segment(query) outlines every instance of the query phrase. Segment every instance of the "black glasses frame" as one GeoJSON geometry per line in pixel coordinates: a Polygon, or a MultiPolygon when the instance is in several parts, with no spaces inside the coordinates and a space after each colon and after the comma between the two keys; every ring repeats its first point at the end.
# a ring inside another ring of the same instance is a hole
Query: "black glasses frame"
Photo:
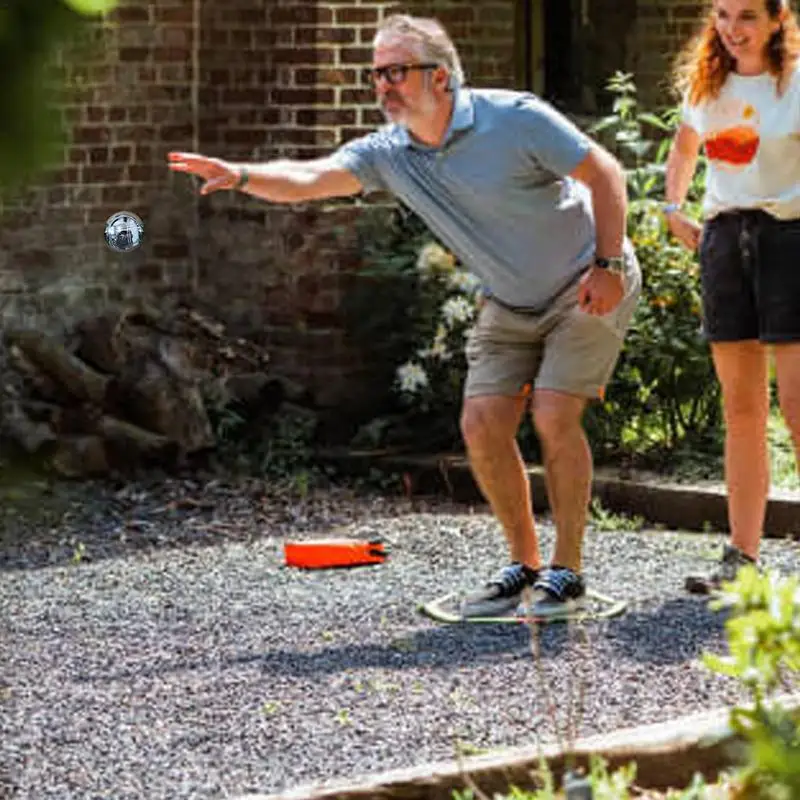
{"type": "Polygon", "coordinates": [[[422,71],[435,69],[441,66],[437,63],[391,64],[380,67],[368,68],[364,69],[364,78],[368,83],[377,84],[379,80],[385,79],[389,85],[395,85],[403,83],[407,79],[409,71],[422,71]]]}

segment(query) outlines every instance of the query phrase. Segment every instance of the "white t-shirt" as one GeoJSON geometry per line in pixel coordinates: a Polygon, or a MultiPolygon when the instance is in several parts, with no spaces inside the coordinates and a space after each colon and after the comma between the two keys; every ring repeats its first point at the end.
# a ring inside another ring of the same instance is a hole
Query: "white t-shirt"
{"type": "Polygon", "coordinates": [[[761,209],[780,219],[800,219],[800,66],[792,75],[783,95],[778,96],[776,79],[768,73],[754,76],[729,75],[717,99],[703,101],[694,107],[684,102],[682,120],[700,135],[708,161],[708,170],[703,208],[707,218],[728,209],[761,209]]]}

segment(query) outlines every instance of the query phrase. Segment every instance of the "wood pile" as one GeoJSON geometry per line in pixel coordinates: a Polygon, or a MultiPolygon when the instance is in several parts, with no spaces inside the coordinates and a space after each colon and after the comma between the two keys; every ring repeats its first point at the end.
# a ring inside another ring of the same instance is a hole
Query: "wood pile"
{"type": "Polygon", "coordinates": [[[34,329],[7,329],[3,336],[3,379],[0,388],[0,436],[30,455],[41,459],[60,476],[75,478],[101,475],[147,465],[174,467],[184,463],[188,456],[213,450],[217,444],[213,422],[214,412],[227,408],[260,417],[277,411],[283,402],[308,403],[307,395],[300,387],[270,372],[267,351],[244,339],[230,336],[223,324],[187,306],[162,312],[141,303],[81,321],[64,337],[56,338],[34,329]]]}

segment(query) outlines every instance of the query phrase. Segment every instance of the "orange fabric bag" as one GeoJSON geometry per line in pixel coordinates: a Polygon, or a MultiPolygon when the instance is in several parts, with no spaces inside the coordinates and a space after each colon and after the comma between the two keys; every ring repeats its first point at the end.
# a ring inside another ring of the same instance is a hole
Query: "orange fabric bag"
{"type": "Polygon", "coordinates": [[[348,567],[382,563],[386,558],[388,553],[381,540],[356,540],[330,538],[314,540],[285,542],[284,547],[286,566],[310,569],[320,569],[338,567],[348,567]]]}

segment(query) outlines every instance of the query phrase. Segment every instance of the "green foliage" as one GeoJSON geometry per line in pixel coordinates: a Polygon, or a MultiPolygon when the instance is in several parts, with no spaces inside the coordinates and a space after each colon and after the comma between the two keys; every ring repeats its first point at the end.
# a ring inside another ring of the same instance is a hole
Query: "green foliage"
{"type": "Polygon", "coordinates": [[[317,419],[313,414],[288,406],[264,419],[247,419],[230,406],[211,407],[209,413],[217,441],[217,452],[220,463],[229,469],[266,478],[273,483],[284,483],[298,495],[305,495],[326,476],[314,463],[313,456],[317,430],[317,419]]]}
{"type": "Polygon", "coordinates": [[[458,417],[463,379],[466,368],[463,347],[467,320],[448,323],[443,314],[453,301],[470,314],[474,313],[474,288],[453,257],[437,244],[427,228],[416,215],[401,207],[366,210],[357,223],[363,267],[354,286],[345,298],[344,307],[349,333],[369,357],[379,390],[375,402],[381,413],[363,424],[353,443],[360,447],[404,446],[429,449],[457,447],[460,440],[458,417]],[[425,382],[414,382],[422,370],[425,382]]]}
{"type": "MultiPolygon", "coordinates": [[[[717,453],[721,450],[722,426],[720,391],[707,345],[701,333],[701,298],[697,257],[670,238],[659,207],[664,197],[665,160],[678,115],[674,107],[658,113],[642,110],[636,97],[636,88],[630,75],[618,72],[609,83],[609,89],[615,96],[612,112],[590,129],[610,141],[605,142],[626,166],[630,202],[628,230],[643,272],[643,293],[603,405],[589,409],[586,422],[599,460],[624,458],[657,461],[689,452],[717,453]]],[[[689,191],[688,213],[699,216],[698,202],[703,192],[705,166],[702,161],[689,191]]]]}
{"type": "Polygon", "coordinates": [[[0,6],[0,73],[3,77],[0,93],[0,184],[3,192],[11,192],[23,186],[41,170],[61,163],[65,133],[58,99],[64,90],[63,79],[55,70],[57,57],[64,47],[70,47],[79,41],[81,31],[89,24],[88,16],[110,10],[117,3],[109,0],[10,0],[0,6]]]}
{"type": "Polygon", "coordinates": [[[731,724],[749,743],[750,760],[738,780],[746,790],[744,796],[768,800],[789,800],[800,797],[800,725],[787,709],[774,701],[774,694],[779,690],[796,686],[800,665],[800,579],[793,577],[782,578],[771,572],[761,574],[752,566],[739,571],[736,580],[725,587],[725,593],[713,603],[713,608],[730,610],[726,626],[729,654],[725,656],[705,654],[703,660],[707,667],[720,674],[734,678],[749,691],[753,708],[736,707],[731,714],[731,724]]]}
{"type": "MultiPolygon", "coordinates": [[[[642,795],[635,784],[636,774],[636,765],[632,763],[611,772],[605,760],[597,756],[590,758],[590,769],[586,779],[591,788],[591,800],[631,800],[642,795]]],[[[501,797],[497,795],[491,800],[569,800],[570,795],[563,789],[558,788],[554,777],[547,764],[543,762],[537,771],[536,782],[541,787],[533,791],[524,791],[514,787],[509,787],[508,793],[501,797]]],[[[709,786],[701,776],[697,775],[688,788],[671,790],[664,795],[664,800],[714,800],[723,796],[715,792],[715,787],[709,786]]],[[[489,800],[471,788],[463,791],[455,791],[452,795],[453,800],[489,800]]]]}
{"type": "MultiPolygon", "coordinates": [[[[635,207],[640,200],[664,198],[665,164],[672,136],[677,126],[680,110],[676,107],[669,107],[660,111],[642,110],[637,97],[637,89],[632,73],[617,72],[609,80],[607,89],[614,97],[611,113],[592,125],[588,132],[593,135],[618,157],[627,169],[629,196],[635,207]]],[[[702,197],[705,185],[706,161],[700,157],[697,172],[690,187],[688,198],[690,202],[698,202],[702,197]]]]}

